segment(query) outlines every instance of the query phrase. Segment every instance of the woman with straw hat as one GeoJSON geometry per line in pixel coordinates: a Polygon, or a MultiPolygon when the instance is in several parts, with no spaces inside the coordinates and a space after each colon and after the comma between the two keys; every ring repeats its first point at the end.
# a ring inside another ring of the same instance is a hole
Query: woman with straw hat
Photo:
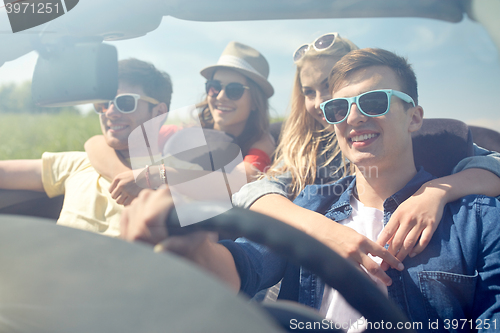
{"type": "Polygon", "coordinates": [[[235,137],[245,159],[247,175],[256,175],[255,167],[261,171],[270,163],[270,157],[274,151],[274,141],[268,132],[269,122],[268,100],[274,93],[274,89],[267,79],[269,74],[269,66],[267,60],[256,50],[246,45],[236,42],[230,42],[227,46],[216,64],[205,68],[199,73],[206,78],[206,98],[201,107],[200,118],[203,127],[222,131],[235,137]]]}

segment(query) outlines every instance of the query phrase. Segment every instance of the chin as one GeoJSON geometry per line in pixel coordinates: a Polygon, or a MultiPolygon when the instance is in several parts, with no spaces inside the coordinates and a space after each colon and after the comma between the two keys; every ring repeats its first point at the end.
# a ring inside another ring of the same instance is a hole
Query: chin
{"type": "Polygon", "coordinates": [[[127,143],[123,143],[123,142],[115,138],[112,138],[106,137],[106,143],[112,148],[116,150],[123,150],[128,148],[128,141],[127,143]]]}

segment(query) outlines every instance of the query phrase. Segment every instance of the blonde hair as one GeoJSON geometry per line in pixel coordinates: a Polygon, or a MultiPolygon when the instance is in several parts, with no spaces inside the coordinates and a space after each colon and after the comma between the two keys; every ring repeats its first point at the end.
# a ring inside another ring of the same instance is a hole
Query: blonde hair
{"type": "Polygon", "coordinates": [[[322,58],[340,58],[358,47],[345,38],[335,42],[343,44],[338,47],[320,51],[310,48],[296,64],[297,66],[292,93],[290,108],[290,115],[283,125],[280,136],[280,141],[275,153],[275,161],[268,170],[266,176],[273,178],[287,172],[291,173],[291,182],[287,189],[289,200],[295,198],[306,185],[314,184],[317,177],[317,167],[326,167],[337,157],[340,151],[334,131],[329,131],[307,113],[305,106],[305,98],[302,91],[302,85],[300,79],[300,74],[305,62],[322,58]],[[317,158],[325,155],[325,162],[321,165],[317,165],[317,158]]]}

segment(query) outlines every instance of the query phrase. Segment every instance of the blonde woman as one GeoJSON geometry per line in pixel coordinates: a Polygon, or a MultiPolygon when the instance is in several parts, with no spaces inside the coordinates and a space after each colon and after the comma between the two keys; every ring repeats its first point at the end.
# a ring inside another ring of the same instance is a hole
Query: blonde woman
{"type": "Polygon", "coordinates": [[[345,174],[346,167],[340,153],[332,126],[327,123],[320,108],[321,103],[331,98],[331,92],[328,86],[328,79],[332,66],[349,52],[358,48],[352,42],[336,33],[329,33],[319,37],[312,43],[301,46],[293,55],[297,67],[292,95],[290,115],[283,126],[280,142],[277,148],[274,162],[263,179],[246,185],[233,196],[233,204],[265,214],[281,220],[318,239],[345,257],[364,267],[385,284],[391,283],[391,278],[383,271],[390,266],[396,269],[407,255],[414,256],[421,252],[428,244],[441,218],[445,204],[470,194],[482,194],[492,196],[500,196],[500,188],[496,187],[500,173],[500,155],[475,147],[476,156],[461,161],[452,175],[434,180],[425,184],[412,196],[400,205],[376,242],[319,214],[295,205],[292,201],[305,186],[311,184],[323,184],[337,180],[345,174]],[[381,257],[384,261],[381,265],[377,264],[369,255],[381,257]],[[383,247],[389,243],[387,250],[383,247]]]}

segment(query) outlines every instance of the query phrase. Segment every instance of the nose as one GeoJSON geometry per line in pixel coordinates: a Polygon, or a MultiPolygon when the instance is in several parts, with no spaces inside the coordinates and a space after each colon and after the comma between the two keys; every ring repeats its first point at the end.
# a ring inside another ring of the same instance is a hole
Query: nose
{"type": "Polygon", "coordinates": [[[362,113],[361,112],[358,107],[356,103],[352,103],[350,106],[350,112],[349,112],[347,120],[346,120],[348,124],[352,125],[356,125],[363,122],[367,122],[366,121],[368,117],[362,113]]]}
{"type": "Polygon", "coordinates": [[[223,100],[228,99],[227,95],[226,94],[226,90],[224,86],[220,91],[218,95],[216,96],[217,98],[217,100],[223,100]]]}
{"type": "Polygon", "coordinates": [[[121,112],[117,109],[113,102],[111,102],[110,101],[109,106],[105,112],[104,113],[105,116],[109,118],[114,118],[119,117],[121,112]]]}

